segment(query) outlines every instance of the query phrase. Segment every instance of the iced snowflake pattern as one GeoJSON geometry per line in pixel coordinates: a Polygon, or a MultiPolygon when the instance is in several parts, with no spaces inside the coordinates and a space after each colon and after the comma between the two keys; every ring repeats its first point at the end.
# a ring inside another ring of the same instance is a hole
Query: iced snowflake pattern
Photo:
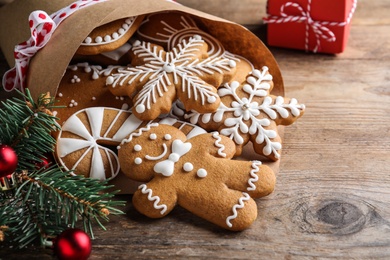
{"type": "Polygon", "coordinates": [[[220,99],[217,93],[217,88],[222,84],[229,80],[229,75],[233,76],[236,65],[235,61],[224,57],[207,57],[207,45],[199,34],[184,40],[169,52],[164,51],[162,47],[148,42],[142,42],[138,41],[134,43],[132,51],[134,55],[133,61],[135,61],[136,65],[122,69],[108,77],[106,82],[112,92],[116,95],[125,93],[131,97],[135,94],[134,101],[134,114],[142,120],[151,120],[157,118],[160,114],[169,112],[174,101],[179,98],[184,104],[187,110],[195,109],[204,113],[215,111],[219,107],[220,99]]]}
{"type": "Polygon", "coordinates": [[[229,137],[234,140],[237,146],[237,155],[241,153],[243,146],[251,140],[257,153],[265,156],[270,159],[275,160],[280,159],[281,139],[277,131],[277,125],[289,125],[296,121],[304,112],[305,106],[301,104],[294,98],[290,99],[279,96],[270,95],[273,86],[272,77],[269,73],[267,67],[263,67],[262,70],[253,70],[243,85],[235,81],[229,84],[226,84],[217,91],[222,100],[220,106],[215,113],[201,113],[194,111],[184,116],[193,123],[197,123],[205,128],[209,130],[218,130],[221,134],[229,137]]]}

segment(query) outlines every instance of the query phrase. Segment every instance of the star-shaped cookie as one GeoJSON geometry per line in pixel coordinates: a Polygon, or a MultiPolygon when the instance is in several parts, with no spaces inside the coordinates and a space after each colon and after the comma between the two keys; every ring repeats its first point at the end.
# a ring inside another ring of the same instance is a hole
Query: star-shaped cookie
{"type": "Polygon", "coordinates": [[[219,107],[220,99],[217,93],[217,88],[231,79],[235,72],[236,62],[230,59],[223,57],[208,57],[207,50],[207,45],[200,35],[194,35],[188,39],[184,39],[174,48],[170,51],[166,52],[161,46],[147,42],[142,42],[138,41],[134,43],[131,53],[132,59],[132,66],[126,68],[120,69],[115,73],[108,77],[106,83],[109,87],[111,92],[117,96],[122,96],[126,95],[132,97],[134,102],[134,113],[140,120],[151,120],[156,118],[161,114],[169,112],[173,102],[177,99],[183,102],[186,110],[195,110],[204,113],[213,112],[219,107]]]}

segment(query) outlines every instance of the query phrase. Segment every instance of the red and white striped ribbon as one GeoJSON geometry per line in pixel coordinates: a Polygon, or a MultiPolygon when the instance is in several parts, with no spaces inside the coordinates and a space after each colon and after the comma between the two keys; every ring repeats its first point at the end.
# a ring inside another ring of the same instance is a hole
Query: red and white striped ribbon
{"type": "Polygon", "coordinates": [[[31,35],[30,39],[20,44],[16,45],[14,51],[15,63],[15,67],[5,73],[2,80],[3,88],[7,91],[11,91],[15,89],[24,90],[26,82],[25,82],[30,60],[37,52],[47,44],[59,24],[68,17],[78,10],[94,4],[107,1],[108,0],[79,0],[60,10],[50,15],[43,11],[35,11],[30,14],[29,19],[29,24],[31,35]]]}
{"type": "Polygon", "coordinates": [[[265,23],[277,23],[302,22],[306,23],[305,40],[305,50],[309,52],[309,39],[310,29],[314,32],[316,39],[316,45],[312,51],[315,53],[321,48],[321,38],[329,42],[333,42],[336,41],[336,37],[334,33],[326,26],[336,26],[343,27],[349,24],[356,9],[357,5],[357,0],[354,0],[351,10],[346,21],[344,22],[317,21],[314,21],[311,16],[311,0],[308,0],[308,4],[306,10],[302,6],[297,3],[292,2],[288,2],[280,7],[280,16],[269,16],[263,19],[265,23]],[[301,15],[288,15],[284,10],[289,7],[296,9],[301,15]]]}

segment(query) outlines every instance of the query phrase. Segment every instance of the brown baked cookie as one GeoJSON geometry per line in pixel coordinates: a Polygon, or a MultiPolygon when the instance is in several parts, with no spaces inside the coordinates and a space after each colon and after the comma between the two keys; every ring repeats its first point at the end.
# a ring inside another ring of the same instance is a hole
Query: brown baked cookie
{"type": "Polygon", "coordinates": [[[216,38],[205,32],[199,29],[197,25],[190,15],[177,12],[164,12],[162,13],[150,14],[141,24],[137,32],[137,36],[142,40],[160,45],[165,49],[169,51],[171,50],[181,42],[186,39],[188,39],[194,35],[200,35],[207,44],[208,46],[208,57],[217,57],[225,54],[225,50],[223,46],[216,38]]]}
{"type": "Polygon", "coordinates": [[[244,146],[251,141],[256,152],[272,160],[276,160],[280,159],[281,141],[277,128],[278,125],[290,125],[303,115],[305,108],[304,104],[299,104],[295,98],[290,99],[279,96],[269,95],[273,87],[272,77],[269,73],[267,67],[263,67],[262,70],[253,70],[242,84],[236,81],[226,84],[217,90],[221,100],[220,107],[214,113],[200,113],[194,110],[183,117],[189,119],[191,123],[195,123],[208,130],[218,130],[221,134],[230,138],[236,143],[237,149],[237,155],[240,155],[244,146]]]}
{"type": "Polygon", "coordinates": [[[127,108],[132,106],[131,98],[125,97],[118,97],[113,95],[106,86],[105,83],[107,77],[111,72],[116,70],[117,67],[113,66],[106,68],[101,67],[103,66],[91,65],[87,62],[69,66],[66,71],[59,85],[56,98],[58,101],[57,105],[64,107],[56,109],[55,114],[59,119],[58,123],[61,125],[65,120],[78,111],[84,108],[91,107],[101,106],[118,108],[127,107],[127,108]]]}
{"type": "Polygon", "coordinates": [[[144,16],[137,16],[135,17],[131,17],[114,21],[98,27],[93,30],[86,38],[81,44],[79,48],[76,52],[76,54],[83,55],[95,55],[99,54],[103,52],[109,52],[114,50],[125,44],[131,37],[136,31],[143,20],[144,16]]]}
{"type": "MultiPolygon", "coordinates": [[[[104,107],[90,107],[78,111],[67,119],[58,133],[57,141],[55,151],[55,156],[58,164],[75,174],[98,179],[110,179],[115,177],[120,171],[120,166],[117,155],[116,149],[123,139],[127,138],[131,133],[140,129],[151,122],[145,121],[141,121],[132,114],[130,110],[119,109],[104,107]]],[[[186,134],[188,139],[206,132],[201,128],[185,122],[181,122],[175,119],[167,117],[167,118],[155,120],[161,124],[174,126],[182,131],[186,134]]]]}
{"type": "Polygon", "coordinates": [[[190,38],[194,35],[199,35],[207,43],[208,49],[208,58],[217,57],[223,57],[236,61],[236,72],[232,79],[240,82],[244,81],[246,77],[254,68],[251,62],[245,58],[227,51],[218,39],[211,35],[199,29],[195,21],[190,15],[178,12],[161,12],[163,13],[149,14],[144,20],[137,31],[137,36],[142,40],[157,44],[163,47],[167,50],[170,51],[181,42],[190,38]]]}
{"type": "Polygon", "coordinates": [[[166,216],[177,204],[193,213],[221,227],[234,231],[238,231],[248,228],[257,217],[257,205],[253,199],[268,195],[273,191],[275,183],[275,176],[272,170],[258,161],[245,161],[231,160],[235,152],[235,145],[230,139],[215,132],[202,134],[189,139],[179,130],[171,126],[155,124],[151,124],[139,130],[123,141],[119,150],[119,159],[124,173],[131,179],[144,182],[133,195],[133,204],[138,211],[151,218],[160,218],[166,216]]]}
{"type": "Polygon", "coordinates": [[[149,120],[157,118],[160,114],[169,113],[173,102],[177,99],[182,101],[187,110],[195,109],[204,112],[213,112],[218,108],[220,100],[216,92],[218,87],[225,82],[229,82],[235,73],[236,61],[222,57],[209,58],[207,52],[207,45],[199,35],[195,35],[187,40],[184,40],[171,51],[167,52],[160,46],[146,42],[135,41],[131,52],[132,66],[122,69],[108,77],[106,82],[111,92],[115,95],[121,96],[125,95],[133,97],[134,107],[134,114],[139,118],[143,120],[149,120]]]}

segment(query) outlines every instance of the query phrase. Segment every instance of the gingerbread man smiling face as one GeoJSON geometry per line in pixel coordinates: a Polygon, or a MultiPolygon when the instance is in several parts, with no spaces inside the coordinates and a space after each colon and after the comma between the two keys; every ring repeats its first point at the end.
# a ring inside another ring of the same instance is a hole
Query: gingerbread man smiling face
{"type": "Polygon", "coordinates": [[[227,137],[220,136],[217,132],[202,134],[189,139],[179,130],[171,126],[151,124],[134,133],[127,139],[123,141],[119,153],[119,159],[124,173],[133,180],[147,182],[141,185],[133,197],[133,203],[136,209],[148,217],[159,218],[168,214],[177,204],[197,215],[224,228],[232,230],[242,230],[249,227],[257,216],[257,206],[253,198],[258,198],[267,195],[273,191],[275,183],[275,175],[269,167],[263,165],[258,161],[243,161],[231,160],[235,152],[235,143],[227,137]]]}

